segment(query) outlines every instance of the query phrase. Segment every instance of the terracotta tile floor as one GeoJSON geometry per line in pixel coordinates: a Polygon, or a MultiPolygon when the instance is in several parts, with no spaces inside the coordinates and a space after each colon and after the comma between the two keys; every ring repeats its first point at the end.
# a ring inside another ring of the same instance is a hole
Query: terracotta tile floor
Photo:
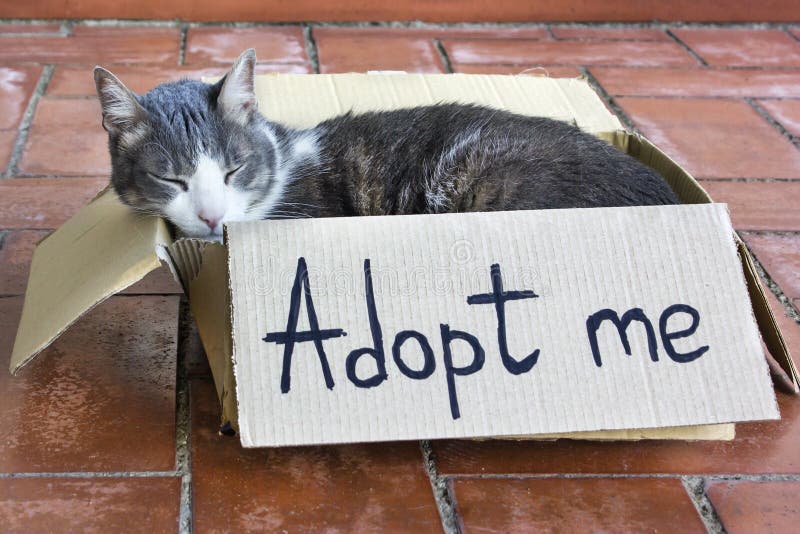
{"type": "MultiPolygon", "coordinates": [[[[0,519],[3,531],[93,530],[190,531],[263,530],[454,531],[658,530],[754,532],[790,530],[800,519],[800,399],[778,390],[782,421],[739,425],[736,441],[720,443],[660,442],[636,443],[456,441],[249,451],[216,432],[216,399],[199,343],[168,273],[158,272],[89,313],[17,378],[0,373],[0,519]]],[[[302,72],[383,69],[432,72],[587,75],[625,115],[624,121],[648,136],[699,177],[714,198],[731,204],[733,220],[783,299],[769,297],[791,349],[800,355],[800,328],[795,319],[800,300],[800,32],[797,27],[532,26],[352,27],[287,25],[247,27],[166,24],[114,27],[79,24],[0,24],[0,354],[2,368],[8,363],[33,245],[105,187],[109,166],[90,71],[95,63],[107,65],[138,91],[181,76],[220,75],[240,49],[254,45],[262,62],[260,71],[302,72]]]]}

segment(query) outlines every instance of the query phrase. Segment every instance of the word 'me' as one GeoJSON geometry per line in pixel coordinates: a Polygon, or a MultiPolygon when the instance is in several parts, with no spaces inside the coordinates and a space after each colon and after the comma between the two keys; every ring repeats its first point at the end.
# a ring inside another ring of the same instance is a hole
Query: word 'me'
{"type": "MultiPolygon", "coordinates": [[[[281,378],[281,391],[284,395],[291,390],[291,367],[295,344],[313,342],[320,364],[323,378],[328,389],[333,389],[335,385],[323,341],[346,336],[346,332],[341,328],[321,329],[312,297],[306,261],[302,256],[298,260],[296,273],[290,296],[289,312],[285,331],[267,333],[263,341],[284,345],[281,378]],[[297,331],[302,296],[304,301],[310,330],[297,331]]],[[[350,382],[360,388],[370,388],[378,386],[388,378],[383,333],[377,313],[369,259],[365,259],[364,264],[365,295],[372,346],[351,350],[345,361],[346,374],[350,382]],[[359,377],[356,372],[358,362],[365,357],[373,359],[375,371],[370,377],[359,377]]],[[[443,359],[452,419],[460,419],[460,410],[456,392],[455,377],[475,374],[484,367],[486,353],[477,337],[467,332],[454,329],[442,322],[439,327],[443,351],[443,359]],[[451,346],[454,341],[466,343],[472,351],[472,360],[466,365],[459,367],[454,365],[451,346]]],[[[520,360],[510,354],[507,341],[505,304],[509,301],[538,298],[532,290],[504,291],[499,263],[490,267],[492,292],[467,296],[468,305],[494,305],[497,322],[497,344],[499,354],[505,370],[514,375],[524,374],[531,370],[539,360],[540,349],[536,349],[520,360]]],[[[437,367],[434,353],[428,338],[419,331],[410,329],[397,332],[391,347],[392,359],[401,373],[410,379],[423,380],[431,377],[437,367]],[[414,341],[423,355],[423,363],[420,369],[414,369],[403,359],[401,351],[403,344],[414,341]]],[[[593,359],[597,367],[603,366],[596,334],[603,323],[608,320],[616,327],[626,354],[631,355],[631,349],[626,330],[633,320],[642,323],[647,333],[649,353],[653,361],[658,361],[656,336],[652,324],[641,309],[635,308],[625,312],[621,317],[612,309],[603,309],[588,317],[586,327],[593,359]]],[[[686,304],[675,304],[664,310],[658,323],[662,342],[669,357],[676,362],[685,363],[695,360],[708,350],[708,345],[687,353],[678,353],[671,340],[691,336],[699,326],[699,312],[686,304]],[[675,313],[687,313],[693,321],[689,328],[676,332],[667,332],[667,322],[675,313]]]]}

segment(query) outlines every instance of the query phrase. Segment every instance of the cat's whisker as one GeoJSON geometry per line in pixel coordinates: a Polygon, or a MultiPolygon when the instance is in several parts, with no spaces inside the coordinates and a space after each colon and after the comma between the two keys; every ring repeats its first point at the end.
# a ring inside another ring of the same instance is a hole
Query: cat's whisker
{"type": "Polygon", "coordinates": [[[322,207],[318,205],[302,203],[293,203],[281,202],[277,204],[276,203],[276,207],[281,207],[288,206],[286,207],[297,206],[309,207],[311,208],[322,209],[322,207]]]}

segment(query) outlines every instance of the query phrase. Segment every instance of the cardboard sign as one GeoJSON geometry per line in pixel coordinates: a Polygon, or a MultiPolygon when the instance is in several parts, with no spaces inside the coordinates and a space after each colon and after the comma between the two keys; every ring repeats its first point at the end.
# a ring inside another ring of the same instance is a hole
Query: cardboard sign
{"type": "Polygon", "coordinates": [[[440,438],[525,435],[590,430],[663,427],[778,418],[778,411],[724,205],[708,205],[271,221],[232,224],[228,229],[234,353],[241,438],[244,446],[272,446],[440,438]]]}

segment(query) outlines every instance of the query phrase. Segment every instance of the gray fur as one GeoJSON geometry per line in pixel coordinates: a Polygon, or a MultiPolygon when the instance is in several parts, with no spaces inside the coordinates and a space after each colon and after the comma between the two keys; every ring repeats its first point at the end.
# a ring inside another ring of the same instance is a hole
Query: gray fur
{"type": "Polygon", "coordinates": [[[131,95],[136,105],[122,105],[122,117],[114,123],[114,113],[119,113],[120,82],[105,70],[96,69],[96,79],[103,106],[112,160],[112,183],[122,200],[137,209],[163,214],[163,206],[181,192],[169,178],[191,176],[196,168],[199,154],[207,154],[226,168],[247,163],[228,186],[255,193],[247,209],[247,218],[314,217],[671,204],[679,201],[658,174],[620,151],[566,123],[475,106],[448,104],[357,115],[348,113],[302,131],[269,122],[255,110],[251,79],[256,56],[249,50],[238,60],[233,72],[243,80],[243,106],[233,115],[219,103],[226,79],[212,85],[186,80],[160,85],[142,96],[131,95]],[[108,83],[116,89],[109,99],[108,83]]]}

